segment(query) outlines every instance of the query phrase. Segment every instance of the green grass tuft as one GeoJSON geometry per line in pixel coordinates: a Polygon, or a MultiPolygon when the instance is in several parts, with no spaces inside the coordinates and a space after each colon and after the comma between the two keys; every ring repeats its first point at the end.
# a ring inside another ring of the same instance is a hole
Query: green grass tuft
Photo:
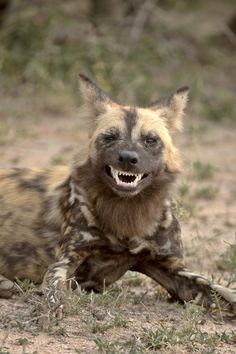
{"type": "Polygon", "coordinates": [[[230,244],[226,251],[223,253],[217,263],[219,269],[225,271],[230,272],[230,276],[229,283],[236,283],[236,241],[234,244],[230,244]]]}
{"type": "Polygon", "coordinates": [[[210,186],[206,186],[208,187],[203,187],[196,190],[194,194],[194,197],[198,199],[213,200],[216,196],[218,192],[218,189],[214,187],[210,186]]]}
{"type": "Polygon", "coordinates": [[[200,161],[195,161],[193,164],[193,171],[194,175],[197,179],[202,180],[209,179],[213,177],[215,172],[218,170],[216,167],[211,164],[207,163],[204,163],[200,161]]]}

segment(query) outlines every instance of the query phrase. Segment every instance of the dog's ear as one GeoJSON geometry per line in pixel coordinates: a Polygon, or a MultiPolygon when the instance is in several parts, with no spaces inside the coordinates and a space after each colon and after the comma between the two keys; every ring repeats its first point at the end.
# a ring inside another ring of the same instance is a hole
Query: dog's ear
{"type": "Polygon", "coordinates": [[[151,109],[158,112],[159,115],[163,118],[166,123],[167,128],[172,131],[173,130],[181,130],[182,126],[182,120],[185,108],[187,104],[189,92],[189,88],[186,86],[180,88],[170,96],[163,98],[150,104],[149,107],[151,109]]]}
{"type": "Polygon", "coordinates": [[[86,74],[81,73],[79,76],[79,86],[82,98],[83,103],[90,112],[92,112],[95,117],[100,114],[106,111],[107,106],[117,105],[116,104],[112,99],[97,86],[95,82],[85,75],[86,74]]]}

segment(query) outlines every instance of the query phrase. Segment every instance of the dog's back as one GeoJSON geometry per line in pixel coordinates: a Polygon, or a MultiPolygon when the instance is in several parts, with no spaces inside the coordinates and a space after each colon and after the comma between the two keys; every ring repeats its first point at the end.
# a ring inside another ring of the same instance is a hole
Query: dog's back
{"type": "Polygon", "coordinates": [[[66,168],[57,168],[53,170],[10,169],[0,171],[0,199],[1,203],[0,208],[0,263],[1,275],[13,280],[15,278],[28,278],[37,283],[41,281],[48,265],[54,261],[56,244],[60,235],[60,211],[59,206],[60,190],[60,186],[66,178],[68,171],[66,168]]]}

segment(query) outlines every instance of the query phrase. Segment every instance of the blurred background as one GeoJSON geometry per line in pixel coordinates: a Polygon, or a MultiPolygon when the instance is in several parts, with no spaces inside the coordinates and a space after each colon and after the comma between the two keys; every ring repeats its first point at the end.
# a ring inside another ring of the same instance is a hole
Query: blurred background
{"type": "MultiPolygon", "coordinates": [[[[97,81],[102,88],[121,103],[143,105],[184,85],[191,86],[190,100],[185,120],[185,132],[175,138],[184,154],[185,168],[177,189],[176,209],[185,222],[183,226],[187,260],[200,270],[213,269],[220,254],[234,242],[235,234],[236,194],[235,180],[236,172],[236,128],[235,81],[236,63],[236,0],[85,0],[49,1],[43,0],[0,0],[0,167],[22,166],[27,167],[46,167],[70,163],[76,149],[86,141],[86,135],[78,111],[79,102],[78,73],[84,71],[97,81]],[[198,256],[205,260],[200,265],[198,256]]],[[[236,269],[236,246],[231,246],[231,265],[220,264],[221,270],[236,269]]]]}
{"type": "MultiPolygon", "coordinates": [[[[34,100],[33,109],[35,115],[42,112],[62,115],[70,113],[74,103],[78,103],[77,83],[78,73],[82,70],[90,74],[108,92],[122,102],[144,105],[161,94],[172,91],[185,83],[190,85],[193,102],[191,106],[197,116],[215,121],[234,120],[235,114],[234,100],[236,85],[235,77],[236,19],[236,6],[234,0],[122,0],[70,0],[64,1],[28,0],[0,0],[0,65],[1,95],[16,100],[26,97],[26,106],[30,100],[34,100]]],[[[17,115],[28,115],[27,107],[22,108],[22,112],[17,111],[17,115]]],[[[10,113],[1,108],[3,117],[10,113]]],[[[9,110],[14,109],[11,103],[9,110]]]]}

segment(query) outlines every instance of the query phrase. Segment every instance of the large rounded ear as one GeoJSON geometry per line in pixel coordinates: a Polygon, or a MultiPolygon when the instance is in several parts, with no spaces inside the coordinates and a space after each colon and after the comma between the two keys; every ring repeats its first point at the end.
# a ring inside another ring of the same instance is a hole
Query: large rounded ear
{"type": "Polygon", "coordinates": [[[96,85],[97,84],[84,74],[80,72],[79,77],[79,86],[82,98],[83,103],[86,108],[91,113],[96,116],[105,111],[107,106],[116,105],[116,103],[96,85]]]}
{"type": "Polygon", "coordinates": [[[160,116],[164,119],[169,130],[181,130],[182,126],[182,119],[184,112],[184,110],[187,104],[189,92],[189,87],[185,86],[178,89],[176,92],[169,96],[156,101],[149,105],[149,108],[155,111],[157,111],[160,116]]]}

